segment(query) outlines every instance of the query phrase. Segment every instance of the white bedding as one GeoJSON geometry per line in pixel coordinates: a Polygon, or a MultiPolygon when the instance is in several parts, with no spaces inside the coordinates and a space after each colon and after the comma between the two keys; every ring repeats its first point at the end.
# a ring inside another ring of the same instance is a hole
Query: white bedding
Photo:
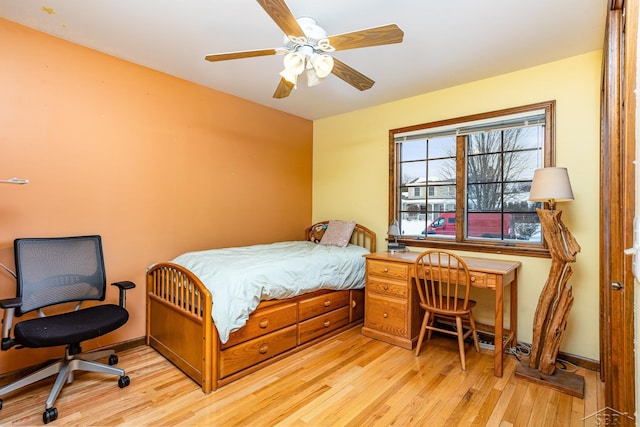
{"type": "Polygon", "coordinates": [[[172,261],[187,268],[199,277],[212,294],[213,303],[212,314],[222,344],[227,341],[230,333],[244,326],[250,314],[254,311],[261,300],[288,298],[319,289],[354,289],[363,288],[365,283],[365,261],[362,255],[369,253],[367,249],[351,244],[344,248],[317,244],[307,241],[293,241],[269,244],[191,252],[179,256],[172,261]]]}

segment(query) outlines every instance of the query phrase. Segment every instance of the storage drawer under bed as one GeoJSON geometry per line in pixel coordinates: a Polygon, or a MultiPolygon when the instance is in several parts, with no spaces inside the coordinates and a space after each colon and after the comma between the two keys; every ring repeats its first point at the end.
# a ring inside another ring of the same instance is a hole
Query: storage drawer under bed
{"type": "Polygon", "coordinates": [[[299,335],[298,344],[302,344],[312,340],[348,324],[349,322],[349,306],[344,306],[344,307],[299,323],[299,335]]]}
{"type": "Polygon", "coordinates": [[[290,302],[267,307],[263,309],[259,309],[250,315],[244,327],[230,334],[228,341],[220,346],[221,349],[225,349],[235,345],[267,334],[287,326],[297,323],[297,304],[294,302],[290,302]]]}
{"type": "Polygon", "coordinates": [[[222,378],[235,373],[297,346],[297,325],[293,325],[288,327],[234,346],[226,349],[220,352],[219,369],[219,377],[222,378]]]}
{"type": "Polygon", "coordinates": [[[303,321],[314,317],[349,305],[349,290],[343,290],[324,294],[299,301],[299,321],[303,321]]]}

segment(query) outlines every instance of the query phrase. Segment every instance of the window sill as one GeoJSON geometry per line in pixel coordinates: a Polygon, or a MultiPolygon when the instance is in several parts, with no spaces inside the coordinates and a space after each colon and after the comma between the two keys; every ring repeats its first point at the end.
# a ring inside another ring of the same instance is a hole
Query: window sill
{"type": "Polygon", "coordinates": [[[531,257],[550,258],[550,254],[548,248],[540,246],[520,245],[515,244],[512,246],[501,245],[484,242],[480,243],[470,242],[459,243],[451,241],[446,241],[431,239],[424,239],[402,238],[397,241],[404,244],[408,247],[433,248],[489,253],[526,256],[531,257]]]}

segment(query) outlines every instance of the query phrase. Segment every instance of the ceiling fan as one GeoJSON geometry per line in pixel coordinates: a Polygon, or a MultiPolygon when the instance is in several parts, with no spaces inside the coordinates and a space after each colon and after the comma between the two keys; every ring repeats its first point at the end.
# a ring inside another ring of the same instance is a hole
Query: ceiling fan
{"type": "Polygon", "coordinates": [[[313,86],[319,83],[329,74],[333,74],[357,89],[363,91],[372,87],[375,81],[330,55],[334,51],[398,43],[402,42],[404,33],[397,25],[392,24],[331,36],[310,17],[301,17],[296,19],[287,6],[284,0],[256,0],[285,34],[283,47],[279,48],[245,51],[207,55],[205,59],[211,62],[272,55],[284,55],[284,70],[280,73],[281,79],[274,93],[273,98],[286,98],[296,85],[300,75],[306,71],[308,85],[313,86]]]}

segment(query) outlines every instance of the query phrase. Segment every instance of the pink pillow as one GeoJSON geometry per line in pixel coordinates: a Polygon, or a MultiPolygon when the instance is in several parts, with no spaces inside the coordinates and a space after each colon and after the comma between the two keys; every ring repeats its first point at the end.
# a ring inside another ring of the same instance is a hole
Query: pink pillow
{"type": "Polygon", "coordinates": [[[346,247],[349,243],[356,224],[354,221],[330,220],[326,230],[320,241],[320,244],[342,247],[346,247]]]}

